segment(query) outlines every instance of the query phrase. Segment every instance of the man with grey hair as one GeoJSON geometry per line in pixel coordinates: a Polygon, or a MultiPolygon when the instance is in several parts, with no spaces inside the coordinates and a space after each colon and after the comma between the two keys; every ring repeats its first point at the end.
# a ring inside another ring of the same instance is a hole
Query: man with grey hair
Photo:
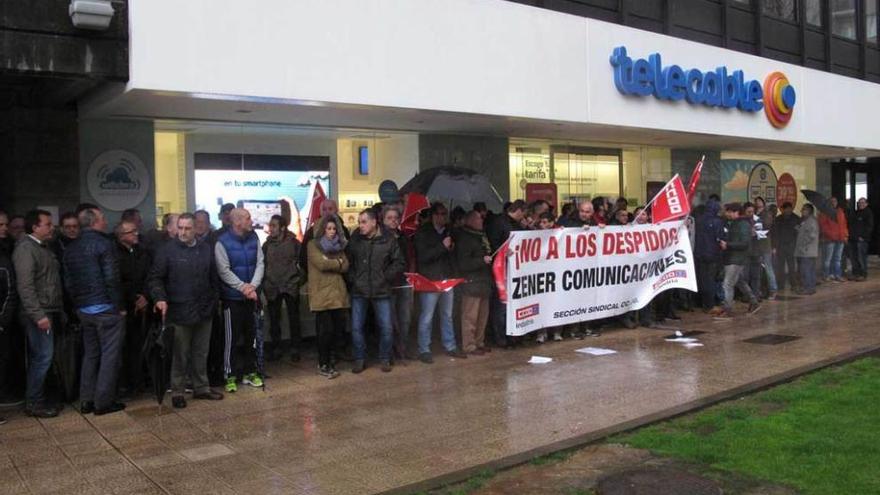
{"type": "Polygon", "coordinates": [[[117,259],[114,244],[104,233],[107,223],[102,211],[95,208],[81,210],[78,216],[81,232],[80,237],[65,250],[63,258],[64,282],[81,322],[84,350],[80,390],[81,412],[101,415],[123,410],[126,406],[116,400],[117,384],[121,352],[125,331],[125,305],[123,300],[117,259]]]}
{"type": "Polygon", "coordinates": [[[114,228],[116,254],[119,266],[122,297],[126,312],[124,343],[121,358],[120,393],[123,397],[137,394],[144,387],[145,379],[142,351],[145,338],[151,319],[151,313],[148,308],[146,280],[152,260],[150,254],[139,242],[140,238],[138,224],[131,220],[124,220],[114,228]]]}

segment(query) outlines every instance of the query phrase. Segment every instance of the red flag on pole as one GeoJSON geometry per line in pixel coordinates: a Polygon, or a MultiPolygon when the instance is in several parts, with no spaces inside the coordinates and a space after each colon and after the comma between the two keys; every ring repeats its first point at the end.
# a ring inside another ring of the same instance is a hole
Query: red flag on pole
{"type": "Polygon", "coordinates": [[[697,186],[699,181],[701,177],[701,173],[703,165],[705,158],[704,154],[699,161],[698,161],[692,174],[688,186],[688,190],[687,197],[690,204],[695,196],[697,186]]]}
{"type": "Polygon", "coordinates": [[[405,235],[410,236],[414,234],[418,227],[418,216],[419,212],[430,207],[430,203],[425,195],[417,193],[407,193],[404,198],[405,205],[400,227],[401,230],[405,235]]]}
{"type": "Polygon", "coordinates": [[[409,282],[413,287],[415,292],[445,292],[462,283],[466,281],[462,278],[446,279],[438,281],[433,281],[428,279],[422,275],[417,273],[406,272],[404,274],[409,282]]]}
{"type": "Polygon", "coordinates": [[[507,299],[506,286],[506,261],[509,244],[509,240],[506,240],[499,249],[498,249],[492,264],[492,269],[496,287],[501,302],[506,303],[507,299]]]}
{"type": "Polygon", "coordinates": [[[653,219],[653,223],[661,223],[667,221],[685,217],[690,214],[690,203],[689,203],[686,190],[679,175],[676,174],[663,188],[654,199],[652,213],[653,219]]]}
{"type": "Polygon", "coordinates": [[[321,213],[321,205],[326,198],[326,196],[320,181],[316,181],[312,194],[307,225],[309,229],[320,217],[321,213]]]}

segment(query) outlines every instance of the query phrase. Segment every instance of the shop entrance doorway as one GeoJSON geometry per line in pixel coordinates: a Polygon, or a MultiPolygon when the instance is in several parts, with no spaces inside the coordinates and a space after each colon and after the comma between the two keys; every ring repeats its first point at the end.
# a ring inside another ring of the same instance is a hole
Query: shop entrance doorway
{"type": "Polygon", "coordinates": [[[877,215],[880,211],[877,207],[880,201],[880,162],[880,158],[872,158],[865,161],[845,161],[834,163],[832,167],[832,194],[842,202],[846,203],[848,211],[853,212],[856,208],[858,199],[863,197],[868,200],[868,204],[874,214],[875,223],[869,250],[870,254],[880,254],[880,236],[878,230],[877,215]]]}

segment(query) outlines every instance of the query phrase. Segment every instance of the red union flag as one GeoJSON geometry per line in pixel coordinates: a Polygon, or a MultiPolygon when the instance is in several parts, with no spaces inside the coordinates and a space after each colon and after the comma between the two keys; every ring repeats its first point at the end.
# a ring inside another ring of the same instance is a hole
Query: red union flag
{"type": "Polygon", "coordinates": [[[326,195],[319,181],[316,180],[309,209],[309,215],[307,224],[307,228],[311,228],[320,217],[321,215],[321,205],[326,199],[326,195]]]}
{"type": "Polygon", "coordinates": [[[420,274],[407,272],[408,273],[404,273],[408,281],[413,287],[415,292],[445,292],[462,283],[466,280],[461,278],[450,279],[446,279],[438,281],[432,281],[420,274]]]}
{"type": "Polygon", "coordinates": [[[689,181],[687,197],[689,202],[693,202],[692,201],[695,195],[697,186],[701,177],[701,172],[705,158],[704,154],[697,163],[689,181]]]}
{"type": "Polygon", "coordinates": [[[509,238],[498,249],[492,264],[492,269],[499,298],[502,303],[507,303],[506,278],[506,261],[509,243],[509,238]]]}
{"type": "Polygon", "coordinates": [[[652,211],[653,223],[660,223],[685,217],[690,214],[690,203],[688,199],[686,190],[679,175],[676,174],[660,191],[654,201],[652,211]]]}

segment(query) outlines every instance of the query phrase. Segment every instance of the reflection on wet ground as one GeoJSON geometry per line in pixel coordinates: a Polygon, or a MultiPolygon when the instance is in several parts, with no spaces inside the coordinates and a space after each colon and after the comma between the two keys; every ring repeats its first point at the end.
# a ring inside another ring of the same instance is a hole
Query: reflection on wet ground
{"type": "Polygon", "coordinates": [[[422,488],[427,480],[448,480],[478,466],[510,464],[558,448],[575,445],[614,431],[673,414],[860,352],[880,347],[876,322],[880,312],[880,282],[823,285],[817,295],[766,303],[759,313],[720,323],[703,314],[689,313],[680,327],[682,331],[697,330],[701,348],[665,341],[672,329],[619,330],[585,341],[570,340],[457,360],[445,356],[429,366],[413,361],[385,375],[375,367],[358,376],[345,372],[339,379],[328,381],[315,374],[312,361],[272,366],[266,392],[246,387],[220,403],[191,401],[186,409],[160,415],[149,397],[132,402],[126,412],[99,417],[78,415],[69,406],[58,419],[38,420],[15,415],[0,430],[0,493],[240,493],[355,494],[422,488]],[[774,346],[743,341],[766,333],[800,337],[774,346]],[[573,352],[585,346],[613,349],[618,353],[597,357],[573,352]],[[532,354],[553,358],[549,364],[526,364],[532,354]]]}

